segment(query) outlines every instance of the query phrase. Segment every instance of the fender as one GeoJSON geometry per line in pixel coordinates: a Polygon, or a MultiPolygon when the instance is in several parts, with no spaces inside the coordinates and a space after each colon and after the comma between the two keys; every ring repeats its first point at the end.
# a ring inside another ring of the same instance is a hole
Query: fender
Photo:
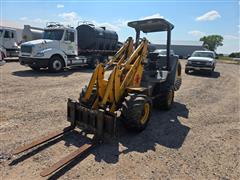
{"type": "Polygon", "coordinates": [[[63,59],[65,63],[66,66],[67,64],[67,56],[62,50],[54,48],[47,48],[49,49],[45,49],[41,51],[40,52],[40,53],[44,53],[44,56],[40,58],[44,58],[49,59],[53,56],[56,55],[60,55],[63,59]]]}

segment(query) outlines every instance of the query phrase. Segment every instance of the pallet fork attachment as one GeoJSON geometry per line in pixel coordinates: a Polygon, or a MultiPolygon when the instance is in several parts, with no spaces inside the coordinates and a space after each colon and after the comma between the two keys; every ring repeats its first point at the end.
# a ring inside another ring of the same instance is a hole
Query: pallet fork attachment
{"type": "Polygon", "coordinates": [[[41,138],[32,142],[31,143],[20,147],[16,149],[13,153],[13,155],[16,155],[23,152],[33,148],[44,143],[49,141],[57,137],[67,133],[68,132],[74,129],[74,127],[70,126],[68,127],[67,127],[62,130],[61,130],[54,132],[48,134],[48,135],[41,138]]]}
{"type": "Polygon", "coordinates": [[[82,154],[88,150],[92,147],[93,147],[93,144],[85,144],[83,145],[73,152],[57,162],[50,167],[43,170],[43,171],[39,174],[43,177],[47,176],[51,174],[56,171],[62,167],[66,164],[68,163],[82,154]]]}
{"type": "MultiPolygon", "coordinates": [[[[43,177],[47,176],[51,174],[59,169],[70,162],[75,158],[79,156],[88,150],[95,145],[93,142],[91,143],[86,143],[73,152],[66,156],[62,159],[56,163],[49,167],[43,170],[40,174],[43,177]]],[[[46,143],[54,139],[55,138],[65,134],[73,130],[75,128],[72,126],[68,126],[70,127],[67,127],[62,130],[50,133],[48,135],[38,139],[29,144],[22,146],[16,149],[13,153],[13,155],[16,155],[31,149],[44,143],[46,143]]]]}

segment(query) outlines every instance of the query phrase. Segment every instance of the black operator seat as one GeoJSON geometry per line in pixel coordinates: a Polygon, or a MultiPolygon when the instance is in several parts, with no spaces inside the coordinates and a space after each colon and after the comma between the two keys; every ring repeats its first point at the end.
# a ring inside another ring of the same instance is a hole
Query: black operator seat
{"type": "Polygon", "coordinates": [[[164,55],[161,51],[161,50],[156,49],[155,51],[151,52],[149,52],[148,57],[147,56],[148,61],[147,65],[149,70],[153,70],[157,69],[162,70],[166,70],[167,66],[167,57],[165,53],[164,55]]]}

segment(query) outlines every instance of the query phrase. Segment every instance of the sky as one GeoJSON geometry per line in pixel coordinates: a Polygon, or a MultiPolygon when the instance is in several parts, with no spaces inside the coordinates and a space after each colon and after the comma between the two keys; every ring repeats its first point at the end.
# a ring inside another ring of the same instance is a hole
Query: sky
{"type": "MultiPolygon", "coordinates": [[[[202,36],[216,34],[223,36],[224,40],[223,45],[217,49],[218,53],[228,54],[232,52],[240,51],[239,37],[240,33],[239,11],[240,3],[238,0],[157,0],[85,0],[68,0],[61,1],[51,0],[0,0],[1,20],[0,25],[14,27],[23,28],[24,23],[32,26],[41,27],[45,27],[47,22],[51,21],[58,22],[75,27],[77,26],[79,21],[89,21],[98,26],[105,26],[110,29],[117,31],[120,41],[125,41],[130,36],[134,37],[135,35],[134,30],[127,26],[128,21],[150,18],[155,18],[159,17],[164,18],[171,22],[175,27],[172,32],[172,41],[198,41],[202,36]]],[[[167,34],[159,33],[142,34],[153,43],[165,43],[166,35],[167,34]]]]}

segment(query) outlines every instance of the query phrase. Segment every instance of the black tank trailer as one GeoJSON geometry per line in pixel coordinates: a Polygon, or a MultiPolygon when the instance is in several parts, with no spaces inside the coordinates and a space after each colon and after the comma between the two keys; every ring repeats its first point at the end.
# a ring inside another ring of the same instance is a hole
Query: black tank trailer
{"type": "Polygon", "coordinates": [[[106,59],[109,56],[113,55],[117,52],[118,48],[118,36],[116,32],[111,30],[106,29],[106,27],[98,27],[92,24],[81,24],[76,28],[77,30],[78,55],[85,55],[97,56],[100,61],[102,61],[102,59],[106,59]]]}

